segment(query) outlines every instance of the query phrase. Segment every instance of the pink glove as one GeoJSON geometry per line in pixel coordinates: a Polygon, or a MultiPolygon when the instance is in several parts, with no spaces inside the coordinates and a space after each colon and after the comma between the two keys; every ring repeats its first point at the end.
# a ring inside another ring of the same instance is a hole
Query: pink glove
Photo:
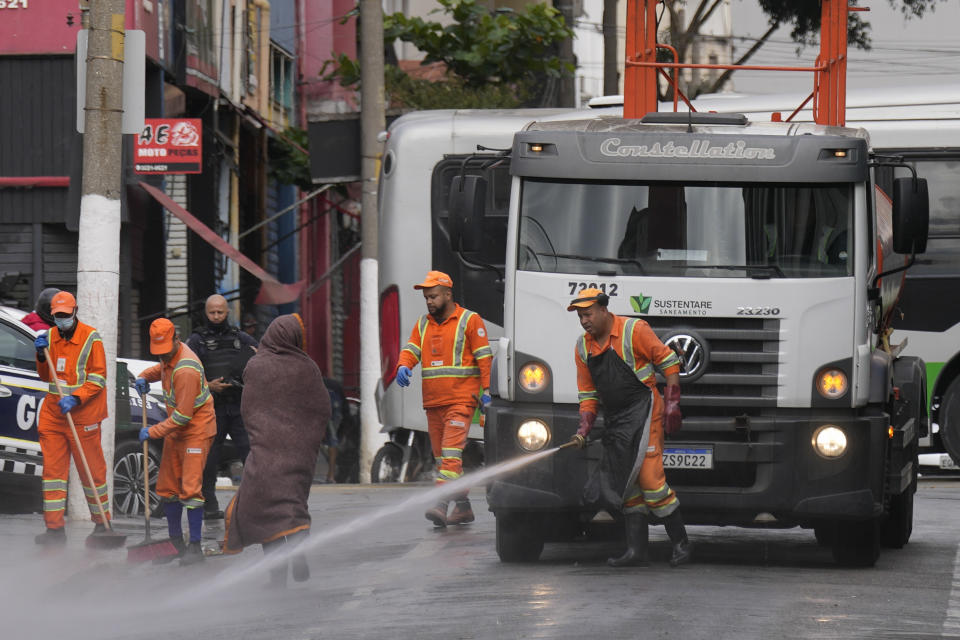
{"type": "Polygon", "coordinates": [[[577,434],[585,438],[586,438],[596,421],[597,413],[581,411],[579,414],[580,419],[577,434]]]}
{"type": "Polygon", "coordinates": [[[666,434],[670,435],[680,430],[682,425],[682,416],[679,405],[681,394],[679,385],[668,385],[665,390],[663,395],[665,403],[664,412],[664,430],[666,434]]]}

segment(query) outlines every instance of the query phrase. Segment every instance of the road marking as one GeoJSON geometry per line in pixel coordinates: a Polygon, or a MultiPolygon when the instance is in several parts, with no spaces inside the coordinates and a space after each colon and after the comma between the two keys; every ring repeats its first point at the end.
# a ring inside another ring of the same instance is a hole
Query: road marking
{"type": "Polygon", "coordinates": [[[958,546],[953,565],[953,577],[950,595],[947,606],[946,616],[943,625],[943,637],[960,637],[960,544],[958,546]]]}

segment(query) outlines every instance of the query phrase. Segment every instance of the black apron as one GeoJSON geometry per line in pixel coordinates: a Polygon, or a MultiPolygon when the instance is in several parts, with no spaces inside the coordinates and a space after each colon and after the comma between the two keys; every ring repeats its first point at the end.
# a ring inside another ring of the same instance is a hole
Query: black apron
{"type": "Polygon", "coordinates": [[[587,365],[604,410],[604,430],[601,440],[603,447],[600,463],[593,470],[585,486],[582,499],[585,506],[610,511],[620,511],[627,496],[627,489],[632,483],[644,461],[649,440],[652,397],[651,389],[641,382],[627,364],[611,347],[599,354],[588,356],[587,365]]]}

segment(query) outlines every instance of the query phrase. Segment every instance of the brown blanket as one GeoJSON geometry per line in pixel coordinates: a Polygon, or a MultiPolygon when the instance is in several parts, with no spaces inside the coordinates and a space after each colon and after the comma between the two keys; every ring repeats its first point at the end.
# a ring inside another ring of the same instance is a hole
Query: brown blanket
{"type": "Polygon", "coordinates": [[[246,546],[270,541],[310,527],[311,520],[307,503],[318,454],[330,416],[330,400],[318,367],[303,350],[305,331],[298,315],[279,316],[270,325],[262,338],[258,352],[251,358],[244,371],[241,407],[243,420],[250,439],[250,451],[244,466],[242,482],[226,513],[224,553],[236,553],[246,546]]]}

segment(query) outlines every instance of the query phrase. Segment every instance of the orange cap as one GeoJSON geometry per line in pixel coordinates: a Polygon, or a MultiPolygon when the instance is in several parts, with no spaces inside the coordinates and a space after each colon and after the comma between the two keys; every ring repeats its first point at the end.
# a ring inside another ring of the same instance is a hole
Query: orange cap
{"type": "Polygon", "coordinates": [[[158,318],[151,323],[149,331],[150,335],[150,352],[155,355],[160,354],[166,354],[171,352],[173,348],[173,342],[176,331],[175,325],[168,318],[158,318]]]}
{"type": "Polygon", "coordinates": [[[66,291],[60,291],[51,299],[50,308],[51,314],[62,313],[67,313],[72,314],[77,306],[75,297],[70,293],[66,291]]]}
{"type": "MultiPolygon", "coordinates": [[[[580,292],[567,308],[568,311],[574,311],[578,308],[587,308],[601,301],[601,295],[605,303],[607,297],[605,293],[601,290],[596,288],[586,288],[580,292]]],[[[601,306],[606,306],[606,304],[602,304],[601,306]]]]}
{"type": "Polygon", "coordinates": [[[424,282],[414,285],[414,289],[425,289],[440,286],[453,287],[453,282],[449,275],[439,271],[429,271],[426,275],[424,282]]]}

